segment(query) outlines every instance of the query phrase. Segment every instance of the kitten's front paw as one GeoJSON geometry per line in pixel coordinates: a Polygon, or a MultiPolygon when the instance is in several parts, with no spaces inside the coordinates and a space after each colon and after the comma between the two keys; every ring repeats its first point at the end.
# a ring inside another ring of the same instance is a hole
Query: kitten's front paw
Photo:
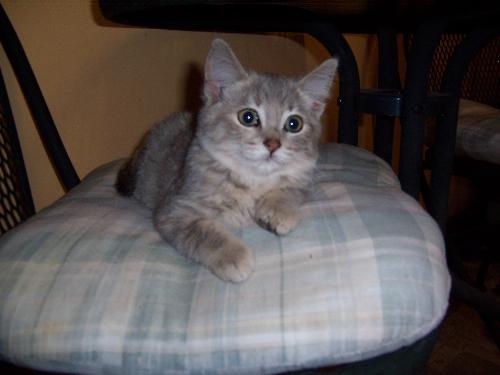
{"type": "Polygon", "coordinates": [[[261,205],[256,211],[256,220],[257,224],[266,229],[279,235],[283,235],[288,233],[294,229],[298,224],[300,220],[300,216],[296,211],[282,207],[261,205]]]}
{"type": "Polygon", "coordinates": [[[242,244],[234,245],[233,246],[219,249],[208,266],[214,274],[223,280],[238,283],[247,279],[254,270],[254,258],[252,252],[242,244]]]}

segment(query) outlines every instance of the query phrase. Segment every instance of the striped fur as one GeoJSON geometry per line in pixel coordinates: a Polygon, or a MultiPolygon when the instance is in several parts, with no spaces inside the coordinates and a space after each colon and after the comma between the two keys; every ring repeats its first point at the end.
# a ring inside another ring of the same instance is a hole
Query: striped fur
{"type": "Polygon", "coordinates": [[[215,40],[207,58],[205,69],[204,105],[195,122],[189,114],[174,114],[153,128],[137,151],[119,173],[116,188],[121,194],[135,197],[154,211],[155,226],[164,239],[187,257],[203,264],[223,280],[238,282],[245,280],[253,271],[254,259],[251,251],[230,233],[230,228],[253,221],[280,236],[294,229],[300,220],[300,206],[308,193],[318,153],[318,143],[321,130],[320,119],[330,90],[338,60],[329,59],[313,72],[301,79],[251,72],[244,69],[227,44],[221,40],[215,40]],[[246,109],[251,109],[259,118],[258,126],[244,126],[237,115],[246,109]],[[303,128],[295,134],[284,127],[291,115],[298,115],[303,121],[303,128]]]}

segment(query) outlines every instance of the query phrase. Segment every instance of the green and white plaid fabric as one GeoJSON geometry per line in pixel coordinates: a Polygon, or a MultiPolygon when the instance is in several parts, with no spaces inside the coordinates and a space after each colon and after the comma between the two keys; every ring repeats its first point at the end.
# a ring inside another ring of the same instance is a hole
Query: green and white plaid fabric
{"type": "Polygon", "coordinates": [[[112,163],[93,172],[76,188],[60,200],[0,239],[0,357],[12,362],[40,369],[72,373],[107,374],[244,374],[269,373],[356,361],[398,349],[423,337],[439,324],[447,309],[450,279],[445,260],[443,240],[438,227],[414,200],[401,191],[397,180],[386,164],[368,152],[347,145],[327,145],[322,148],[315,191],[303,210],[304,220],[292,234],[279,237],[254,225],[236,231],[237,235],[256,252],[256,272],[243,284],[225,283],[200,266],[184,258],[161,240],[153,228],[149,212],[137,203],[116,195],[112,186],[119,163],[112,163]]]}

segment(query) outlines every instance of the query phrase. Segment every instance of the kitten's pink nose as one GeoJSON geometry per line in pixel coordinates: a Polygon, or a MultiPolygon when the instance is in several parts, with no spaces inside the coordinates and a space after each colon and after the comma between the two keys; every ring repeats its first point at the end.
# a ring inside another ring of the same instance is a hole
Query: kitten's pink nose
{"type": "Polygon", "coordinates": [[[279,148],[281,147],[281,144],[279,140],[277,139],[268,139],[263,142],[263,143],[271,154],[279,148]]]}

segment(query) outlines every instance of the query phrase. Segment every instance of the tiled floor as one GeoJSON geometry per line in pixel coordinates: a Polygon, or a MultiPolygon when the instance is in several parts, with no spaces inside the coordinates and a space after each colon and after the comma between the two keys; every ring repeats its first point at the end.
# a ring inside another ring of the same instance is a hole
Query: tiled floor
{"type": "MultiPolygon", "coordinates": [[[[448,312],[439,334],[437,343],[428,364],[428,375],[470,375],[496,375],[500,374],[500,349],[496,346],[478,313],[467,305],[460,301],[452,299],[448,312]]],[[[486,283],[489,291],[499,285],[500,273],[499,263],[493,265],[486,283]]]]}
{"type": "Polygon", "coordinates": [[[440,332],[437,343],[428,364],[428,375],[462,374],[467,375],[485,375],[487,374],[496,375],[500,374],[500,351],[491,338],[482,321],[478,314],[468,306],[455,300],[451,305],[440,332]]]}

